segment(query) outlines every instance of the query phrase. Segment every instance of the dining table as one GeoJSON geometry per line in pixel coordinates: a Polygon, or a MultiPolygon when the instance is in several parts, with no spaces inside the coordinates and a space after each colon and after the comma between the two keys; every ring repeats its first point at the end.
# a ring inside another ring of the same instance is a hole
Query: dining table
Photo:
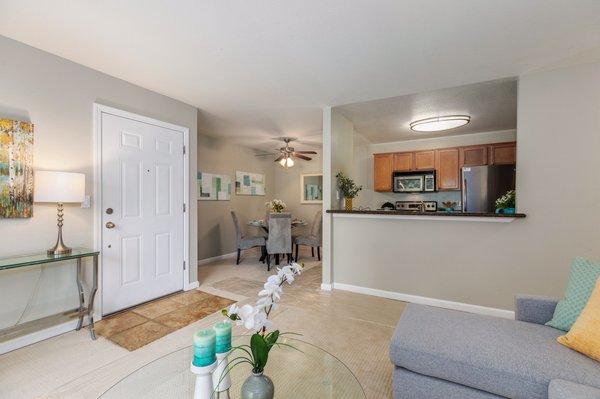
{"type": "MultiPolygon", "coordinates": [[[[266,223],[264,219],[255,219],[253,220],[249,220],[247,224],[250,226],[261,228],[267,233],[269,232],[268,223],[266,223]]],[[[304,226],[308,225],[303,219],[295,218],[291,222],[291,226],[292,228],[304,226]]],[[[259,261],[264,263],[267,255],[266,250],[263,249],[261,256],[259,261]]],[[[279,257],[277,254],[276,259],[276,264],[279,264],[279,257]]]]}

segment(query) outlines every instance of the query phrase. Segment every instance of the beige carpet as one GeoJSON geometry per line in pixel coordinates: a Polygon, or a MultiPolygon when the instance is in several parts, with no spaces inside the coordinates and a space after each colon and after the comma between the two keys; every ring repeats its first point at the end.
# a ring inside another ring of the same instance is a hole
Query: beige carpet
{"type": "MultiPolygon", "coordinates": [[[[393,368],[388,358],[388,344],[405,304],[397,301],[340,291],[327,292],[320,290],[320,263],[312,259],[309,251],[303,255],[307,269],[293,285],[285,286],[282,305],[273,315],[274,326],[283,331],[295,331],[303,334],[302,339],[327,351],[345,363],[362,385],[367,397],[377,399],[391,397],[391,376],[393,368]]],[[[94,341],[90,340],[87,330],[74,331],[0,356],[0,397],[10,399],[45,397],[50,398],[96,398],[107,389],[127,375],[158,358],[192,343],[192,336],[198,329],[205,328],[222,319],[222,315],[217,312],[162,337],[134,351],[130,352],[101,337],[94,341]]],[[[251,288],[261,286],[270,274],[263,264],[257,263],[258,255],[249,251],[241,265],[235,265],[235,259],[226,259],[199,267],[200,291],[237,301],[255,301],[256,292],[251,288]],[[246,295],[237,290],[233,278],[243,280],[241,289],[246,295]]],[[[233,334],[239,335],[245,332],[236,326],[233,334]]]]}

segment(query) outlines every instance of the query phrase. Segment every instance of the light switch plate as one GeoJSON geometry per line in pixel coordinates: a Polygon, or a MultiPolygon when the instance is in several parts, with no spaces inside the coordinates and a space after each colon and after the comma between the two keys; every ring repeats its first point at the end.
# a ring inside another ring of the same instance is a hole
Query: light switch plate
{"type": "Polygon", "coordinates": [[[87,195],[84,197],[84,201],[81,204],[81,208],[90,208],[91,206],[91,196],[87,195]]]}

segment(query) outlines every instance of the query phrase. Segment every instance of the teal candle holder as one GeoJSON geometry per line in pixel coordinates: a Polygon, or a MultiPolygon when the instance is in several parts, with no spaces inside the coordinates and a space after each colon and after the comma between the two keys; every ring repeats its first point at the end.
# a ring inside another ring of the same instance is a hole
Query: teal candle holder
{"type": "Polygon", "coordinates": [[[232,334],[232,327],[231,322],[227,321],[223,321],[215,324],[213,327],[216,337],[216,346],[215,350],[217,354],[227,353],[231,350],[232,334]]]}
{"type": "Polygon", "coordinates": [[[216,335],[214,329],[207,329],[197,332],[194,336],[194,352],[193,365],[197,367],[203,367],[208,366],[216,362],[216,335]]]}

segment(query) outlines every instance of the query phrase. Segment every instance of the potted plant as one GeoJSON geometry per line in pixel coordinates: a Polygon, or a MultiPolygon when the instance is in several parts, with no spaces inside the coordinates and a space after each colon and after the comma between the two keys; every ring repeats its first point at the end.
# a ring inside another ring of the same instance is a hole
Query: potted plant
{"type": "Polygon", "coordinates": [[[516,195],[515,190],[510,190],[495,201],[496,213],[513,214],[515,213],[516,195]]]}
{"type": "Polygon", "coordinates": [[[223,309],[221,313],[253,333],[250,338],[250,345],[242,345],[232,348],[232,353],[237,352],[238,356],[231,360],[228,372],[237,365],[245,363],[252,365],[251,374],[242,385],[241,392],[241,399],[272,399],[274,395],[274,385],[270,378],[263,374],[270,350],[279,346],[294,347],[289,344],[278,342],[278,338],[284,335],[293,333],[282,333],[278,330],[266,332],[272,325],[269,316],[281,298],[283,283],[291,284],[297,276],[301,274],[303,266],[297,263],[292,264],[279,268],[277,274],[269,276],[260,293],[256,305],[246,304],[239,308],[236,304],[231,305],[229,309],[223,309]]]}
{"type": "Polygon", "coordinates": [[[344,197],[345,201],[345,210],[350,211],[352,210],[352,204],[353,200],[358,194],[358,192],[362,190],[362,186],[357,186],[355,182],[350,178],[344,175],[343,172],[340,172],[336,175],[338,188],[344,197]]]}
{"type": "Polygon", "coordinates": [[[266,203],[266,204],[273,213],[281,213],[285,210],[286,206],[285,202],[282,200],[278,199],[274,199],[271,201],[266,203]]]}

